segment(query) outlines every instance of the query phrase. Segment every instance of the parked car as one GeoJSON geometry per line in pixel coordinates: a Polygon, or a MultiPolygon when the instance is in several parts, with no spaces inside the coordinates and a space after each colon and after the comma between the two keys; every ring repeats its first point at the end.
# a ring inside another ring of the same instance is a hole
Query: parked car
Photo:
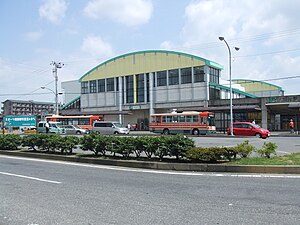
{"type": "Polygon", "coordinates": [[[95,121],[93,125],[92,131],[98,134],[129,134],[129,129],[125,127],[121,124],[117,122],[109,121],[95,121]]]}
{"type": "Polygon", "coordinates": [[[89,130],[78,127],[80,126],[74,125],[62,125],[62,126],[65,130],[67,135],[68,134],[79,134],[77,135],[84,134],[88,134],[89,132],[89,130]]]}
{"type": "MultiPolygon", "coordinates": [[[[233,125],[233,134],[239,136],[256,136],[264,139],[269,137],[270,135],[270,131],[264,128],[261,128],[259,125],[248,122],[234,122],[233,125]]],[[[229,126],[227,133],[229,136],[231,133],[230,128],[229,126]]]]}
{"type": "MultiPolygon", "coordinates": [[[[60,128],[61,124],[62,123],[50,121],[47,123],[49,123],[49,133],[64,134],[65,134],[65,129],[61,127],[60,128]]],[[[45,121],[40,121],[38,124],[37,128],[37,132],[40,133],[46,133],[46,124],[47,122],[45,121]]]]}

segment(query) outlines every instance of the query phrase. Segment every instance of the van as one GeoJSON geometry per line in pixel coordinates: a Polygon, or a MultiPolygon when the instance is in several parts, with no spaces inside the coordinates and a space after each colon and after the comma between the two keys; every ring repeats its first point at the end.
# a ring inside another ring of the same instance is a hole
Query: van
{"type": "Polygon", "coordinates": [[[93,125],[92,131],[98,134],[129,134],[129,129],[123,126],[120,123],[111,121],[95,121],[93,125]]]}
{"type": "MultiPolygon", "coordinates": [[[[59,126],[62,124],[58,122],[49,121],[48,124],[49,122],[49,133],[64,134],[65,134],[65,129],[59,126]]],[[[40,121],[38,124],[37,128],[37,132],[40,133],[46,133],[46,123],[48,122],[44,121],[40,121]]]]}

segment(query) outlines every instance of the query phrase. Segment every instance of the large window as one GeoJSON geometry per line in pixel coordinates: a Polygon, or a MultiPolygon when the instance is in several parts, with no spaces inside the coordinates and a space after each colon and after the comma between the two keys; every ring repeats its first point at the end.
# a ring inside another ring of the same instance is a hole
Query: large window
{"type": "Polygon", "coordinates": [[[107,92],[116,90],[114,88],[114,78],[109,78],[106,80],[107,84],[107,92]]]}
{"type": "Polygon", "coordinates": [[[137,95],[137,102],[144,102],[145,98],[145,94],[144,92],[145,88],[144,81],[144,74],[139,74],[137,75],[136,76],[137,95]]]}
{"type": "Polygon", "coordinates": [[[177,69],[173,69],[175,70],[169,70],[169,78],[168,76],[169,80],[169,85],[178,85],[179,83],[179,70],[177,69]]]}
{"type": "Polygon", "coordinates": [[[87,94],[88,92],[88,82],[87,81],[85,82],[81,82],[81,93],[83,94],[87,94]]]}
{"type": "Polygon", "coordinates": [[[210,82],[214,83],[219,84],[219,70],[214,68],[210,67],[210,82]]]}
{"type": "Polygon", "coordinates": [[[105,79],[101,79],[99,80],[98,81],[98,92],[105,92],[105,79]]]}
{"type": "Polygon", "coordinates": [[[182,68],[181,71],[181,84],[193,83],[192,82],[192,70],[189,66],[189,68],[182,68]]]}
{"type": "Polygon", "coordinates": [[[97,91],[96,80],[92,80],[94,81],[89,81],[90,89],[90,93],[96,93],[97,91]]]}
{"type": "Polygon", "coordinates": [[[204,66],[196,66],[198,67],[194,67],[194,81],[195,83],[200,82],[204,82],[205,73],[204,68],[204,66]]]}
{"type": "Polygon", "coordinates": [[[134,101],[134,97],[133,82],[133,77],[132,75],[130,76],[126,76],[125,80],[126,82],[126,103],[133,103],[134,101]]]}
{"type": "Polygon", "coordinates": [[[166,86],[167,84],[167,71],[161,71],[157,72],[157,86],[166,86]]]}

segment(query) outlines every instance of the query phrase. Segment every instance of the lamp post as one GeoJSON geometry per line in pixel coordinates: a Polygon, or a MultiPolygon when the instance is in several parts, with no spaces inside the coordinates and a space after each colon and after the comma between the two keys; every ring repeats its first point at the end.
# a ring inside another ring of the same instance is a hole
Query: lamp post
{"type": "MultiPolygon", "coordinates": [[[[233,135],[233,113],[232,96],[232,86],[231,69],[231,58],[232,60],[231,54],[231,50],[229,45],[225,39],[224,37],[219,37],[220,42],[221,41],[224,41],[228,49],[229,55],[229,73],[230,89],[230,133],[232,137],[233,135]]],[[[237,47],[235,47],[235,50],[237,51],[240,49],[237,47]]]]}
{"type": "Polygon", "coordinates": [[[58,95],[59,95],[63,94],[60,92],[59,94],[57,91],[55,92],[51,89],[44,86],[42,86],[41,89],[46,89],[52,92],[55,96],[55,111],[56,115],[59,115],[58,99],[58,95]]]}

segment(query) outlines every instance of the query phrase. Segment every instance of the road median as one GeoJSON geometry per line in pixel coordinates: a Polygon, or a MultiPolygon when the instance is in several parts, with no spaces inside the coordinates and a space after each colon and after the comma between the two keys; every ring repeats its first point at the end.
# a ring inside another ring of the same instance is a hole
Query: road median
{"type": "Polygon", "coordinates": [[[101,165],[105,165],[126,167],[147,169],[166,170],[182,171],[205,172],[218,172],[241,173],[256,173],[279,174],[300,174],[300,166],[281,165],[276,166],[272,165],[240,165],[226,164],[224,163],[220,164],[198,163],[180,163],[160,162],[129,160],[117,159],[108,159],[81,157],[74,155],[60,155],[41,153],[24,152],[16,151],[0,151],[0,155],[4,155],[22,157],[42,159],[52,160],[56,160],[81,163],[88,163],[101,165]]]}

